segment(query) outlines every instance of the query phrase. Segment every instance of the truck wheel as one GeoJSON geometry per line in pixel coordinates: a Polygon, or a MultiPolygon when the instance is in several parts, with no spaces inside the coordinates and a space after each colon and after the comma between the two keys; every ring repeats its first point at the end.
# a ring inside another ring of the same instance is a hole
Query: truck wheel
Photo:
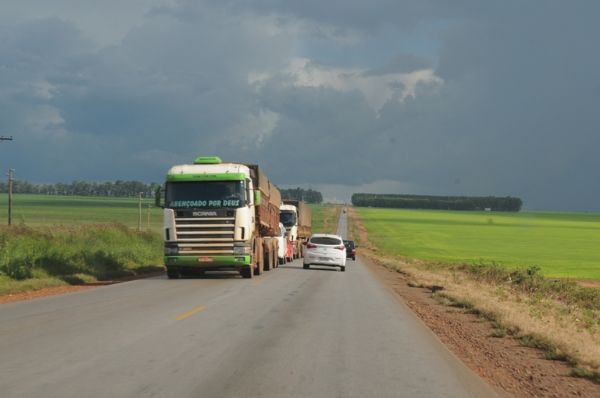
{"type": "Polygon", "coordinates": [[[341,272],[345,272],[345,268],[347,268],[345,266],[341,266],[340,268],[341,272]]]}
{"type": "Polygon", "coordinates": [[[179,276],[179,271],[177,268],[173,267],[167,267],[167,273],[168,279],[178,279],[180,275],[179,276]]]}
{"type": "Polygon", "coordinates": [[[250,265],[250,266],[242,268],[240,271],[240,275],[244,278],[252,278],[254,274],[253,269],[254,269],[252,265],[250,265]]]}
{"type": "Polygon", "coordinates": [[[263,257],[264,269],[264,271],[269,271],[273,268],[271,264],[271,255],[269,252],[268,255],[263,257]]]}

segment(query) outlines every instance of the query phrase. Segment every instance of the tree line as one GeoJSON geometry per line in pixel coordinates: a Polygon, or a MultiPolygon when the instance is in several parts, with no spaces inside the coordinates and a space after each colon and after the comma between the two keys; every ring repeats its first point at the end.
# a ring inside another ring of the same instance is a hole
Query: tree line
{"type": "MultiPolygon", "coordinates": [[[[75,181],[68,183],[61,183],[37,184],[16,179],[13,183],[13,193],[20,194],[37,194],[56,195],[81,196],[129,197],[136,196],[141,192],[145,196],[153,196],[156,190],[160,185],[156,183],[147,184],[139,181],[126,181],[118,180],[114,182],[97,182],[75,181]]],[[[8,193],[8,184],[5,182],[0,182],[0,193],[8,193]]]]}
{"type": "Polygon", "coordinates": [[[515,212],[520,211],[523,203],[521,199],[516,197],[496,197],[492,196],[482,197],[458,196],[405,195],[395,194],[380,194],[354,193],[351,198],[353,206],[416,209],[458,210],[466,210],[481,211],[485,210],[515,212]]]}
{"type": "Polygon", "coordinates": [[[323,199],[322,195],[320,192],[310,189],[304,189],[297,187],[299,188],[287,189],[280,189],[281,195],[283,199],[289,199],[303,201],[307,203],[317,204],[322,203],[323,199]]]}

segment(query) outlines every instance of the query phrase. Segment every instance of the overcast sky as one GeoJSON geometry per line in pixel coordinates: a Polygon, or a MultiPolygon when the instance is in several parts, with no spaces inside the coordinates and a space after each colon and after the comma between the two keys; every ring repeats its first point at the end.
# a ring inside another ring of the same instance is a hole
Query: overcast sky
{"type": "Polygon", "coordinates": [[[189,162],[199,155],[218,155],[227,160],[260,163],[278,185],[319,188],[328,198],[348,199],[352,192],[409,193],[520,196],[528,209],[600,210],[600,1],[362,0],[209,0],[203,1],[183,0],[24,0],[0,3],[0,135],[14,135],[14,142],[0,142],[0,169],[15,168],[17,178],[37,182],[132,179],[161,182],[170,165],[189,162]]]}

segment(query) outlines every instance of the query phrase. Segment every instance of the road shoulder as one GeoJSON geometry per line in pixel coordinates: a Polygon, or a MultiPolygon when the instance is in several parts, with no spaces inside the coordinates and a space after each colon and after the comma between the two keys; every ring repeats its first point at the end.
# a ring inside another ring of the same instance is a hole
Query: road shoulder
{"type": "Polygon", "coordinates": [[[524,347],[512,338],[497,338],[491,336],[493,329],[490,323],[478,316],[463,310],[442,305],[432,297],[431,289],[419,287],[410,287],[408,278],[404,275],[378,264],[366,256],[360,258],[379,282],[412,310],[462,362],[479,375],[491,386],[507,395],[523,397],[535,397],[600,396],[600,387],[587,380],[569,377],[569,367],[563,363],[544,359],[542,350],[524,347]]]}

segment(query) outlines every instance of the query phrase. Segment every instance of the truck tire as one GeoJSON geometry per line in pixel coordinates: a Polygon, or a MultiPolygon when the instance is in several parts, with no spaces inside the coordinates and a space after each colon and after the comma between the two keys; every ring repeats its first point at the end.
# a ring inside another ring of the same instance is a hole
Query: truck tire
{"type": "Polygon", "coordinates": [[[253,273],[254,268],[253,265],[252,265],[245,267],[240,270],[240,274],[243,278],[247,278],[249,279],[253,278],[254,272],[253,273]]]}
{"type": "Polygon", "coordinates": [[[254,275],[258,276],[262,274],[264,270],[264,256],[262,240],[258,239],[256,246],[257,253],[256,258],[257,260],[255,266],[256,264],[254,271],[254,275]]]}
{"type": "Polygon", "coordinates": [[[271,264],[271,253],[269,252],[263,256],[264,271],[269,271],[273,268],[271,264]]]}
{"type": "Polygon", "coordinates": [[[347,268],[345,266],[341,266],[340,268],[341,272],[345,272],[345,268],[347,268]]]}
{"type": "Polygon", "coordinates": [[[179,270],[175,267],[166,267],[167,269],[167,275],[168,279],[177,279],[180,277],[179,270]]]}

